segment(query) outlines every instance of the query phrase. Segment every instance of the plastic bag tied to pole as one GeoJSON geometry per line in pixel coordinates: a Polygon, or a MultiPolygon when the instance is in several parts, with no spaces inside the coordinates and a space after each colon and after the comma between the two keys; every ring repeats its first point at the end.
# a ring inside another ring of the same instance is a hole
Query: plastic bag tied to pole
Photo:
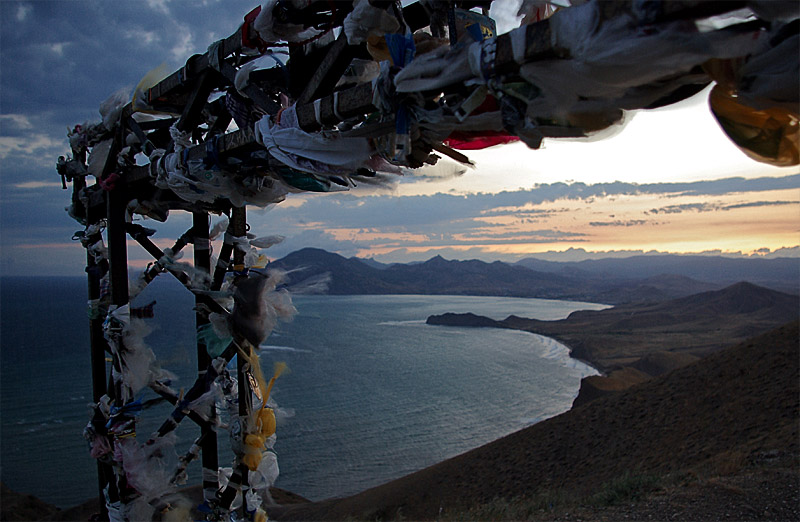
{"type": "Polygon", "coordinates": [[[263,273],[252,269],[247,277],[237,282],[234,297],[234,306],[229,319],[230,330],[235,337],[239,336],[245,339],[254,346],[258,346],[264,342],[279,320],[289,320],[298,312],[292,303],[290,293],[284,288],[279,289],[278,286],[286,282],[286,272],[280,270],[272,269],[263,273]]]}
{"type": "MultiPolygon", "coordinates": [[[[260,12],[253,23],[253,27],[257,32],[262,40],[273,43],[283,41],[291,43],[297,43],[320,36],[325,32],[314,28],[305,28],[300,24],[283,23],[276,21],[273,12],[280,0],[267,0],[262,6],[260,12]]],[[[300,8],[304,7],[310,3],[306,0],[291,0],[292,4],[300,8]]]]}
{"type": "Polygon", "coordinates": [[[369,41],[370,38],[378,38],[387,33],[394,33],[400,30],[401,26],[397,19],[385,10],[372,6],[368,0],[355,0],[353,9],[344,20],[343,25],[343,30],[345,34],[349,45],[357,45],[369,41]]]}
{"type": "Polygon", "coordinates": [[[120,365],[119,371],[115,366],[113,372],[114,378],[122,383],[123,403],[127,403],[133,400],[134,396],[145,387],[155,381],[171,380],[175,378],[174,374],[163,369],[157,364],[155,355],[150,347],[145,343],[144,339],[151,331],[144,321],[131,318],[129,305],[110,310],[104,324],[104,335],[108,341],[113,353],[118,357],[120,365]]]}
{"type": "Polygon", "coordinates": [[[363,167],[372,154],[368,140],[361,138],[351,138],[322,133],[309,133],[300,129],[295,106],[293,105],[280,112],[276,122],[269,116],[264,117],[256,123],[256,139],[265,146],[270,154],[287,166],[300,171],[323,175],[348,175],[363,167]]]}
{"type": "MultiPolygon", "coordinates": [[[[739,57],[753,53],[762,46],[765,35],[759,29],[703,32],[690,20],[679,20],[651,25],[633,15],[621,15],[609,20],[602,20],[600,2],[591,2],[558,11],[549,18],[553,47],[562,51],[563,58],[531,61],[520,66],[520,75],[540,92],[527,101],[527,117],[534,122],[551,121],[559,125],[595,132],[621,119],[622,111],[650,107],[684,85],[708,81],[706,77],[695,75],[691,71],[711,58],[739,57]]],[[[518,41],[512,36],[524,34],[525,27],[511,31],[512,41],[518,41]]]]}
{"type": "Polygon", "coordinates": [[[741,151],[754,160],[777,166],[791,166],[800,164],[800,60],[785,60],[786,55],[800,56],[800,37],[797,23],[784,25],[776,24],[770,33],[768,44],[758,52],[746,57],[726,60],[714,59],[704,64],[704,68],[717,83],[712,90],[709,99],[710,109],[722,129],[741,151]]]}

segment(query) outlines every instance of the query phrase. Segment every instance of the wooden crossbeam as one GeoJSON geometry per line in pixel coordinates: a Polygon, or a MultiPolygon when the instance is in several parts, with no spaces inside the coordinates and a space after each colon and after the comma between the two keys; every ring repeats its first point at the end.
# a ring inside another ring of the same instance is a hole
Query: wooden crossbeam
{"type": "MultiPolygon", "coordinates": [[[[191,90],[191,83],[202,73],[211,69],[209,55],[206,53],[201,55],[193,55],[182,68],[176,71],[149,89],[147,99],[149,104],[155,108],[159,108],[164,105],[170,105],[174,96],[179,95],[185,95],[191,90]]],[[[237,31],[222,41],[220,55],[225,57],[241,49],[242,39],[242,32],[246,28],[240,27],[237,31]]]]}
{"type": "Polygon", "coordinates": [[[308,103],[312,101],[323,93],[332,90],[338,80],[352,61],[355,51],[355,47],[348,45],[345,33],[343,31],[338,38],[332,45],[327,56],[317,67],[309,82],[306,87],[298,98],[296,103],[303,104],[308,103]]]}

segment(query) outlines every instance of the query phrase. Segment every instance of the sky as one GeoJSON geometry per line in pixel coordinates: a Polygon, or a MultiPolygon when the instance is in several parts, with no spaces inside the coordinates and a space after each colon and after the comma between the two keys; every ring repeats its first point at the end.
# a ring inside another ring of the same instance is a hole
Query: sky
{"type": "MultiPolygon", "coordinates": [[[[469,169],[443,160],[437,168],[402,177],[392,188],[359,187],[346,193],[290,195],[285,202],[268,209],[248,208],[248,220],[256,235],[281,234],[287,240],[265,252],[274,259],[304,247],[322,248],[346,256],[371,257],[380,262],[422,261],[438,254],[450,259],[516,260],[526,257],[567,260],[657,252],[800,257],[800,168],[776,168],[750,160],[728,141],[708,110],[707,90],[690,99],[663,109],[628,114],[627,124],[611,138],[587,141],[546,140],[539,151],[518,143],[467,153],[476,165],[469,169]]],[[[20,1],[2,0],[0,10],[0,275],[79,275],[84,271],[85,251],[70,237],[82,227],[65,214],[71,191],[64,191],[54,167],[58,156],[69,154],[66,131],[77,123],[99,121],[98,105],[114,92],[131,90],[148,71],[164,63],[170,71],[178,69],[192,54],[205,52],[209,44],[233,33],[257,2],[240,0],[20,1]]],[[[141,224],[156,229],[156,243],[165,247],[191,225],[189,215],[173,211],[166,224],[148,220],[141,224]]],[[[516,0],[496,0],[492,11],[501,33],[515,27],[516,0]]],[[[143,267],[150,259],[136,245],[129,246],[130,266],[143,267]]]]}

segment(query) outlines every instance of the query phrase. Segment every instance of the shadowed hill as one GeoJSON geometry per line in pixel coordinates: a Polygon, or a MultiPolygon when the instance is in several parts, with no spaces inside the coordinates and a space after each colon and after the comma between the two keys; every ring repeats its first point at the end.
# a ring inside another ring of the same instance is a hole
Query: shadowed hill
{"type": "Polygon", "coordinates": [[[274,262],[271,266],[288,270],[299,270],[290,276],[293,283],[314,275],[326,273],[330,275],[329,293],[336,295],[365,294],[416,294],[491,295],[526,297],[551,297],[555,298],[581,293],[580,281],[561,276],[538,273],[520,266],[514,266],[499,262],[487,263],[480,261],[449,261],[437,256],[423,263],[413,264],[398,264],[377,268],[357,259],[350,259],[318,249],[307,248],[292,253],[274,262]]]}
{"type": "Polygon", "coordinates": [[[516,498],[547,490],[557,490],[580,496],[594,492],[603,484],[628,473],[668,474],[683,473],[713,476],[725,469],[735,472],[737,468],[756,465],[772,454],[798,456],[798,420],[800,413],[800,361],[798,321],[790,324],[623,391],[618,395],[605,397],[408,476],[346,498],[276,509],[270,515],[282,519],[387,519],[400,515],[413,519],[435,519],[445,510],[485,503],[497,498],[516,498]]]}
{"type": "MultiPolygon", "coordinates": [[[[629,364],[652,352],[663,351],[702,356],[800,317],[800,300],[795,296],[745,283],[738,283],[726,288],[653,304],[625,305],[598,311],[576,311],[566,319],[555,321],[542,321],[511,316],[501,321],[495,321],[495,326],[523,330],[555,338],[571,348],[573,357],[586,360],[605,373],[629,364]]],[[[451,317],[431,316],[429,324],[450,324],[451,317]]],[[[484,320],[480,326],[487,326],[484,320]]]]}
{"type": "Polygon", "coordinates": [[[289,274],[291,282],[294,284],[311,277],[326,274],[330,276],[328,284],[328,293],[335,295],[395,293],[393,287],[382,280],[381,274],[383,270],[370,266],[357,259],[350,259],[318,249],[306,248],[292,253],[270,264],[271,267],[279,268],[294,272],[289,274]]]}

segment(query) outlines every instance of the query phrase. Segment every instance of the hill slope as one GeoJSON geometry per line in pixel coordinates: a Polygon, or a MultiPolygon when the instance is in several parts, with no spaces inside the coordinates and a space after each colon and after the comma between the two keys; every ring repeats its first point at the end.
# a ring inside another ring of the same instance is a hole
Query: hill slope
{"type": "MultiPolygon", "coordinates": [[[[630,364],[650,353],[664,351],[702,356],[800,317],[800,300],[795,296],[756,286],[749,283],[738,283],[724,289],[651,304],[625,305],[598,311],[579,311],[560,321],[544,321],[511,316],[493,325],[500,327],[519,329],[555,338],[571,348],[573,357],[585,360],[605,372],[630,364]]],[[[432,316],[428,321],[432,324],[453,324],[453,318],[432,316]]]]}

